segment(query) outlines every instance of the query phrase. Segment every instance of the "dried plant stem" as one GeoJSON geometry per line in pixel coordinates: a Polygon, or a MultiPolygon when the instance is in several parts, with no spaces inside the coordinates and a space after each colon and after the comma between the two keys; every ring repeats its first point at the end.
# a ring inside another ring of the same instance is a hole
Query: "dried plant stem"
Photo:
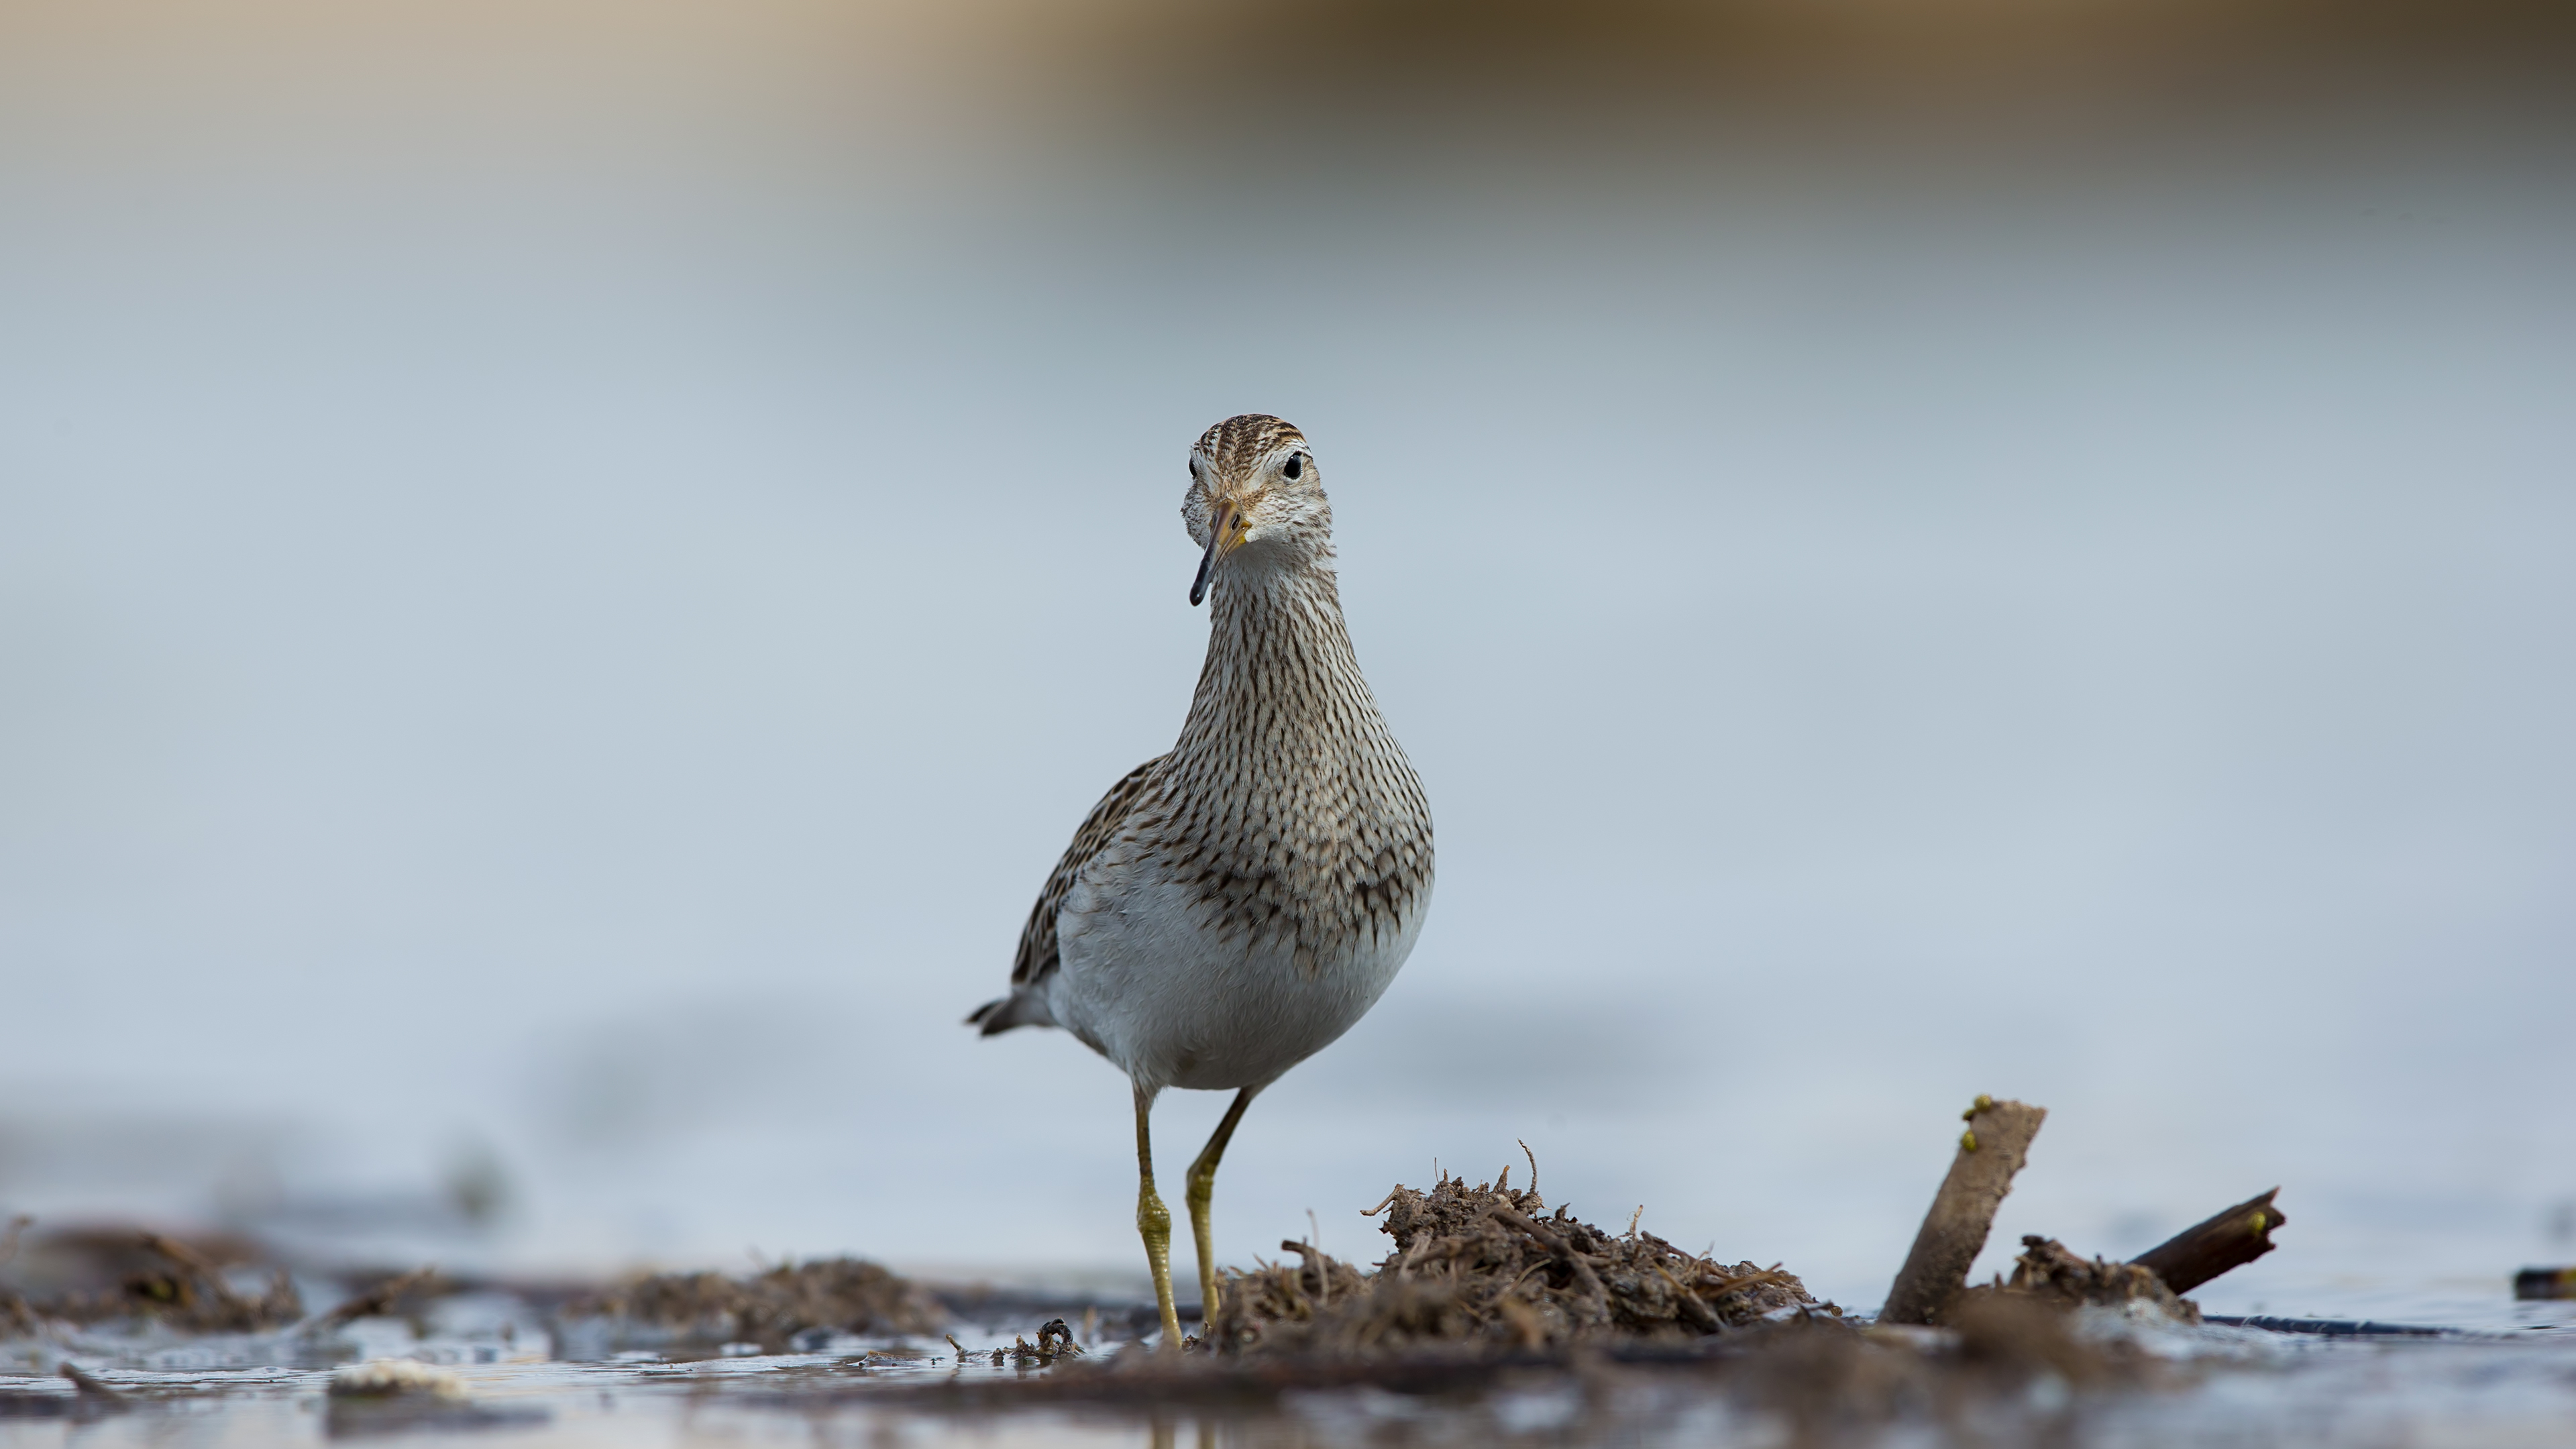
{"type": "Polygon", "coordinates": [[[1966,1287],[1966,1274],[1986,1242],[1995,1215],[2046,1116],[2045,1108],[1981,1097],[1967,1112],[1967,1131],[1878,1318],[1887,1324],[1924,1324],[1937,1321],[1966,1287]]]}

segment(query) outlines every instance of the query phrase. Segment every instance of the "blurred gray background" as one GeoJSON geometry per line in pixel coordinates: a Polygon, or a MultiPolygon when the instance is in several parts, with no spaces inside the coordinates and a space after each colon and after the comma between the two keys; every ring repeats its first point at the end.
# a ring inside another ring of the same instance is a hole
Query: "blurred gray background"
{"type": "MultiPolygon", "coordinates": [[[[1876,1304],[1979,1091],[2053,1109],[1983,1267],[2029,1230],[2119,1254],[2279,1182],[2289,1249],[2207,1291],[2213,1308],[2364,1312],[2490,1295],[2521,1260],[2576,1254],[2568,1030],[2576,1015],[2576,490],[2576,138],[2564,31],[2510,6],[1805,6],[1080,5],[8,3],[0,43],[0,1210],[237,1225],[324,1253],[551,1272],[855,1251],[930,1271],[1139,1277],[1124,1085],[1060,1034],[977,1041],[958,1018],[999,989],[1033,892],[1097,793],[1176,735],[1204,642],[1178,506],[1188,442],[1227,413],[1276,411],[1310,433],[1335,503],[1353,636],[1439,818],[1439,898],[1412,963],[1374,1015],[1253,1110],[1220,1182],[1220,1249],[1238,1262],[1318,1223],[1328,1251],[1378,1256],[1362,1207],[1441,1166],[1488,1177],[1530,1144],[1548,1197],[1876,1304]]],[[[1192,1154],[1223,1100],[1178,1093],[1158,1116],[1167,1171],[1192,1154]]]]}

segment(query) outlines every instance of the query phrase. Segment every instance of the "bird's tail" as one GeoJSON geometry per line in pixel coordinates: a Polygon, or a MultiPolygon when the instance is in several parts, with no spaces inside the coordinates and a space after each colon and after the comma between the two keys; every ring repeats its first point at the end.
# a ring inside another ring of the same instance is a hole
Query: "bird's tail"
{"type": "Polygon", "coordinates": [[[980,1026],[982,1035],[989,1036],[1021,1026],[1055,1026],[1056,1022],[1042,994],[1022,986],[1006,997],[986,1003],[969,1015],[965,1024],[980,1026]]]}

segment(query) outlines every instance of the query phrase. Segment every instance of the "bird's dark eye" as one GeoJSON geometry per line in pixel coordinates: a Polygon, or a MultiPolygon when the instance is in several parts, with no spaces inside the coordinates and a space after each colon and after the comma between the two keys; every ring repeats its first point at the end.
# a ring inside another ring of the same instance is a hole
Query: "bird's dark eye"
{"type": "Polygon", "coordinates": [[[1302,454],[1295,454],[1285,464],[1282,471],[1285,478],[1295,480],[1300,477],[1303,469],[1304,459],[1302,454]]]}
{"type": "Polygon", "coordinates": [[[1198,459],[1194,456],[1187,461],[1190,475],[1194,481],[1200,478],[1200,464],[1198,459]]]}

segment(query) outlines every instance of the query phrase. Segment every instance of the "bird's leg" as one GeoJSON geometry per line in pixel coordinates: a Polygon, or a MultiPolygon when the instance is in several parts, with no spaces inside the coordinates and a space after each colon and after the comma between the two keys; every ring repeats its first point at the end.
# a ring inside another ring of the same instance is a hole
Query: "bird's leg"
{"type": "Polygon", "coordinates": [[[1155,1093],[1139,1084],[1134,1093],[1140,1184],[1136,1221],[1145,1246],[1154,1285],[1166,1349],[1177,1352],[1182,1344],[1170,1277],[1169,1258],[1172,1217],[1155,1190],[1148,1120],[1155,1093]]]}
{"type": "Polygon", "coordinates": [[[1202,1335],[1206,1335],[1215,1324],[1219,1302],[1212,1246],[1212,1197],[1214,1176],[1224,1151],[1245,1110],[1260,1088],[1248,1086],[1239,1092],[1187,1174],[1185,1195],[1192,1223],[1202,1291],[1202,1335]]]}

